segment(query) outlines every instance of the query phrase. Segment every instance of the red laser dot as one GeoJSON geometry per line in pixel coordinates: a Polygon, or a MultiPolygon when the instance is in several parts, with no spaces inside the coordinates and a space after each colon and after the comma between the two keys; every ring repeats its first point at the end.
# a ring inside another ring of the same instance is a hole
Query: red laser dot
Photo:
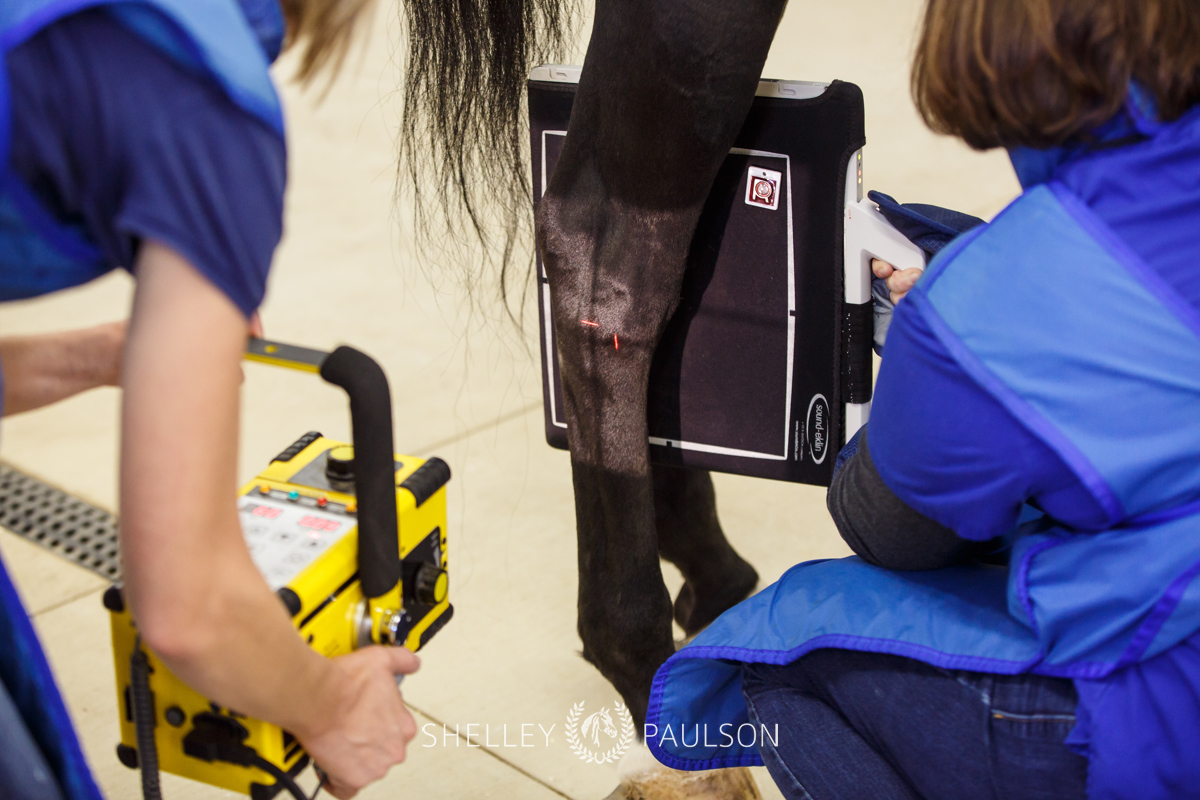
{"type": "Polygon", "coordinates": [[[619,343],[618,338],[616,334],[614,334],[614,348],[619,350],[619,343]]]}
{"type": "Polygon", "coordinates": [[[581,323],[586,326],[595,327],[599,327],[599,323],[593,321],[585,320],[581,320],[581,323]]]}

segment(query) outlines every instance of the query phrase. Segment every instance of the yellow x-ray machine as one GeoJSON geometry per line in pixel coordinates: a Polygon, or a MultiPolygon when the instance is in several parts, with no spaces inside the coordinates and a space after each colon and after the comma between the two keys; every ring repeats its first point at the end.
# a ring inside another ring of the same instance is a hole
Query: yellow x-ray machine
{"type": "MultiPolygon", "coordinates": [[[[353,446],[308,432],[277,456],[266,469],[240,491],[237,510],[253,560],[288,611],[298,633],[318,652],[330,658],[370,644],[405,646],[416,651],[447,623],[454,612],[448,598],[445,486],[451,473],[443,460],[394,456],[390,393],[384,372],[374,360],[353,348],[339,347],[332,354],[253,338],[247,348],[247,359],[316,373],[349,393],[353,446]]],[[[103,596],[111,617],[121,734],[118,756],[126,766],[141,767],[144,795],[157,797],[159,769],[267,800],[282,791],[304,797],[293,779],[310,761],[295,738],[281,728],[220,706],[186,686],[143,644],[117,585],[103,596]]]]}

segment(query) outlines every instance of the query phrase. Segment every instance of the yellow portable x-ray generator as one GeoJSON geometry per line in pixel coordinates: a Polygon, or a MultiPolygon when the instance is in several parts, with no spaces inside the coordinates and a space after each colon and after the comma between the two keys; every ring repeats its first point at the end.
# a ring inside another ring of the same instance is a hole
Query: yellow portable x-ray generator
{"type": "MultiPolygon", "coordinates": [[[[239,492],[238,507],[242,529],[253,560],[288,611],[297,630],[313,649],[330,658],[373,643],[420,649],[453,616],[448,597],[445,487],[451,473],[443,460],[394,456],[390,394],[384,371],[368,356],[347,346],[327,353],[253,338],[247,350],[247,359],[313,372],[347,391],[350,401],[353,445],[332,441],[315,432],[307,433],[278,455],[262,473],[239,492]]],[[[157,796],[158,769],[267,800],[282,791],[304,798],[294,779],[310,760],[289,732],[215,704],[180,681],[141,641],[118,585],[103,596],[111,617],[121,733],[117,754],[124,765],[141,768],[145,796],[157,796]]]]}

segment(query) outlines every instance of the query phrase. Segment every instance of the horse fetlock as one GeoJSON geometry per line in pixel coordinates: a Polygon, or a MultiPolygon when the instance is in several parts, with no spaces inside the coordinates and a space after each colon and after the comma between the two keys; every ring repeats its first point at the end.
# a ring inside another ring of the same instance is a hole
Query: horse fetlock
{"type": "MultiPolygon", "coordinates": [[[[644,727],[651,685],[657,668],[674,653],[674,644],[670,625],[669,606],[662,609],[646,609],[640,613],[616,614],[617,620],[581,611],[578,630],[584,646],[583,654],[617,690],[632,714],[639,731],[644,727]]],[[[662,592],[664,601],[670,603],[664,588],[662,592]]]]}
{"type": "Polygon", "coordinates": [[[728,566],[728,571],[720,581],[701,586],[690,581],[685,582],[673,604],[674,618],[688,636],[692,636],[704,629],[726,611],[752,594],[758,586],[759,577],[755,569],[747,562],[738,557],[736,561],[728,566]]]}
{"type": "Polygon", "coordinates": [[[674,617],[689,637],[699,632],[726,610],[749,595],[757,585],[758,576],[754,568],[734,550],[723,533],[717,515],[715,494],[709,474],[705,471],[673,468],[657,465],[653,471],[654,502],[659,555],[679,567],[685,582],[674,603],[674,617]]]}

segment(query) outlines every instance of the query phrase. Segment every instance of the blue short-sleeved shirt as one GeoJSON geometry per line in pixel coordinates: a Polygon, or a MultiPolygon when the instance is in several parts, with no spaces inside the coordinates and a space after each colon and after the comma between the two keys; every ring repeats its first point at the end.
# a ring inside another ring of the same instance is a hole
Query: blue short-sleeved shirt
{"type": "Polygon", "coordinates": [[[235,105],[208,76],[190,72],[101,10],[87,10],[58,21],[12,51],[7,58],[13,114],[11,166],[61,219],[81,223],[112,265],[132,269],[140,240],[155,239],[182,255],[249,316],[262,301],[271,260],[282,233],[283,194],[286,181],[286,149],[278,133],[235,105]]]}

